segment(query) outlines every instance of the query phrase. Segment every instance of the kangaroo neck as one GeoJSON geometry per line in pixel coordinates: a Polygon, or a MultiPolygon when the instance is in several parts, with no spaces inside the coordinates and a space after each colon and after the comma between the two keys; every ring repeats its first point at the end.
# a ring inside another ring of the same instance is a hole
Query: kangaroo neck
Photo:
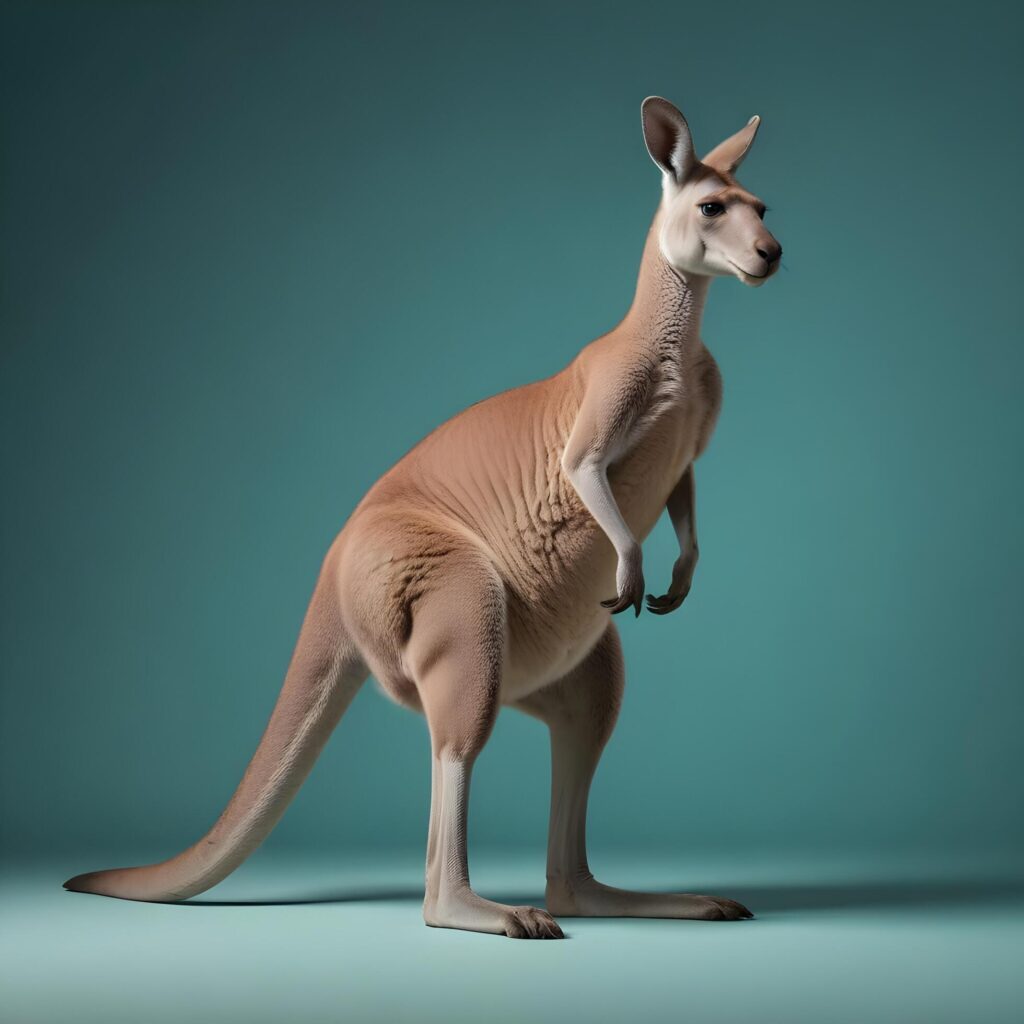
{"type": "Polygon", "coordinates": [[[631,342],[662,349],[690,350],[700,346],[700,324],[710,282],[709,276],[685,275],[671,266],[661,253],[659,240],[662,212],[660,207],[649,229],[641,261],[634,299],[630,309],[620,326],[631,342]]]}

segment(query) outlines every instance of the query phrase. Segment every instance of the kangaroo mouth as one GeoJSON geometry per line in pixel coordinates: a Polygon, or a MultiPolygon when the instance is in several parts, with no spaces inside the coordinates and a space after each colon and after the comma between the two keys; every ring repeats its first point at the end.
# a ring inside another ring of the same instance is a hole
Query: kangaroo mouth
{"type": "Polygon", "coordinates": [[[775,267],[769,264],[769,269],[762,275],[757,275],[749,273],[733,261],[729,260],[730,265],[735,269],[743,282],[764,282],[773,274],[775,267]]]}

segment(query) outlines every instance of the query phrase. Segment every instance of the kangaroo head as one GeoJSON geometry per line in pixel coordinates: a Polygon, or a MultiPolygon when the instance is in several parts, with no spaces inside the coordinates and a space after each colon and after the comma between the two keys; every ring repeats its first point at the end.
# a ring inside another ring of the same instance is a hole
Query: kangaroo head
{"type": "Polygon", "coordinates": [[[763,224],[764,203],[740,186],[733,175],[755,139],[760,119],[755,115],[741,130],[718,145],[700,161],[696,158],[687,121],[675,106],[661,97],[649,97],[642,105],[643,132],[648,151],[663,173],[662,217],[659,240],[662,256],[680,272],[708,276],[734,275],[750,286],[759,286],[779,269],[782,247],[763,224]]]}

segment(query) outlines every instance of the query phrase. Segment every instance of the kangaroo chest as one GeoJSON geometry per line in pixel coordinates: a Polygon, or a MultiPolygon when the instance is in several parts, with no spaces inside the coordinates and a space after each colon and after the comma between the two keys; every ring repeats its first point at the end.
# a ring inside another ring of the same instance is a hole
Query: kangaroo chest
{"type": "Polygon", "coordinates": [[[646,536],[662,511],[668,496],[686,469],[705,448],[711,436],[721,403],[721,381],[717,366],[709,352],[702,344],[696,353],[667,352],[657,363],[653,371],[645,407],[628,433],[619,456],[610,467],[609,480],[625,517],[638,537],[646,536]]]}

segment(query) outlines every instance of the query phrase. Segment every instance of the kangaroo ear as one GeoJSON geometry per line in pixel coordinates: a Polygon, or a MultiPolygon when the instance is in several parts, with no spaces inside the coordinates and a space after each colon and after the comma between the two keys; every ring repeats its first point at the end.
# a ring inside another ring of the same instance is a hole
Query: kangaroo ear
{"type": "Polygon", "coordinates": [[[660,97],[647,97],[641,107],[643,133],[648,152],[656,164],[665,172],[671,175],[678,184],[683,182],[695,164],[693,144],[687,122],[679,110],[670,102],[660,97]]]}
{"type": "Polygon", "coordinates": [[[731,174],[741,163],[753,142],[758,130],[760,122],[760,117],[754,114],[745,127],[718,145],[701,161],[716,170],[723,171],[731,174]]]}

